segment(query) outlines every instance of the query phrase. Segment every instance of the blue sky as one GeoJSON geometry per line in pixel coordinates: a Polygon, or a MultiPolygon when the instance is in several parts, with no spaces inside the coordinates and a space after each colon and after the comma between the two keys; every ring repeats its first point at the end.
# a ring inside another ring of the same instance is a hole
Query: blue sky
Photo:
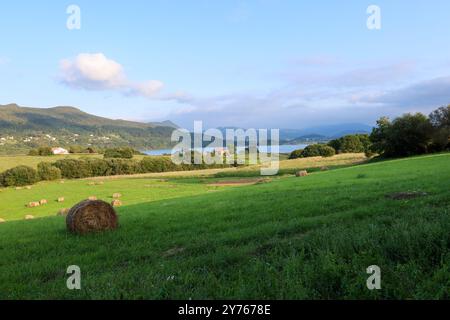
{"type": "Polygon", "coordinates": [[[0,36],[0,104],[15,102],[21,105],[37,107],[72,105],[90,113],[108,117],[143,121],[172,120],[185,127],[191,127],[194,120],[203,120],[206,126],[227,126],[301,128],[317,125],[351,122],[373,123],[381,115],[395,116],[407,112],[426,112],[450,102],[450,1],[379,1],[221,0],[78,1],[17,1],[1,3],[0,36]],[[381,8],[381,30],[369,30],[366,25],[367,7],[373,3],[381,8]],[[68,30],[66,9],[71,3],[81,8],[81,30],[68,30]]]}

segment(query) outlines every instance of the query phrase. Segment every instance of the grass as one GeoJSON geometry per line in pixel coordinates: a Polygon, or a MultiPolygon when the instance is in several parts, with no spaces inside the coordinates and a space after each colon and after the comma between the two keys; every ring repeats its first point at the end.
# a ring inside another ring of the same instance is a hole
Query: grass
{"type": "MultiPolygon", "coordinates": [[[[165,199],[199,194],[215,190],[211,187],[196,184],[194,180],[188,180],[193,183],[179,183],[181,178],[189,179],[211,177],[222,178],[229,177],[260,176],[259,166],[251,166],[238,169],[232,168],[198,170],[181,172],[149,173],[145,174],[103,177],[99,177],[83,180],[66,180],[64,184],[58,182],[41,182],[32,186],[30,190],[23,188],[19,190],[12,188],[0,189],[0,218],[7,221],[24,219],[27,214],[36,217],[54,216],[61,208],[69,208],[80,201],[93,195],[108,202],[112,202],[112,194],[118,192],[123,194],[123,203],[128,205],[165,199]],[[42,200],[48,200],[48,205],[32,208],[25,207],[29,202],[42,200]],[[103,185],[88,186],[90,182],[97,182],[104,181],[103,185]],[[61,203],[56,202],[59,197],[64,197],[65,201],[61,203]],[[171,181],[157,181],[165,178],[171,181]]],[[[315,166],[309,171],[313,171],[322,165],[343,164],[349,165],[362,160],[363,154],[350,154],[327,158],[323,158],[288,160],[280,162],[280,173],[295,173],[296,167],[315,166]]],[[[35,157],[31,156],[11,157],[0,157],[0,162],[5,167],[5,159],[16,160],[16,165],[21,164],[32,166],[44,160],[49,161],[55,161],[59,158],[68,157],[80,157],[76,155],[69,155],[67,156],[35,157]]],[[[90,155],[95,158],[100,155],[90,155]]]]}
{"type": "MultiPolygon", "coordinates": [[[[350,299],[357,298],[380,299],[449,299],[450,275],[450,154],[437,155],[374,163],[317,173],[301,178],[290,177],[274,179],[270,182],[251,186],[225,188],[212,192],[185,195],[126,206],[119,209],[121,227],[117,231],[85,236],[74,236],[66,232],[63,218],[56,217],[0,224],[0,298],[55,299],[189,299],[224,298],[273,299],[350,299]],[[72,292],[66,288],[66,267],[76,264],[82,268],[82,290],[72,292]],[[374,264],[381,266],[382,290],[369,291],[366,287],[366,268],[374,264]],[[402,191],[424,191],[429,195],[409,200],[391,200],[384,195],[402,191]]],[[[201,189],[206,179],[179,179],[178,184],[194,185],[201,189]]]]}

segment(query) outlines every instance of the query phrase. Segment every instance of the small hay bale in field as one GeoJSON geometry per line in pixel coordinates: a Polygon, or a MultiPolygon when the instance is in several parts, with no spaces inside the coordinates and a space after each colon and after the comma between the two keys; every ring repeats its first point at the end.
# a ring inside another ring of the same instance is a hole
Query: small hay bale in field
{"type": "Polygon", "coordinates": [[[63,180],[61,180],[60,183],[63,184],[66,182],[63,180]]]}
{"type": "Polygon", "coordinates": [[[7,221],[1,218],[0,219],[0,223],[5,223],[7,221]]]}
{"type": "Polygon", "coordinates": [[[113,196],[114,199],[117,199],[122,197],[122,194],[118,193],[114,193],[113,196]]]}
{"type": "Polygon", "coordinates": [[[39,204],[41,205],[45,205],[49,202],[45,199],[43,199],[39,201],[39,204]]]}
{"type": "Polygon", "coordinates": [[[60,197],[56,200],[59,202],[64,202],[65,200],[65,198],[64,197],[60,197]]]}
{"type": "Polygon", "coordinates": [[[26,215],[25,218],[25,220],[30,220],[34,219],[34,216],[32,215],[26,215]]]}
{"type": "Polygon", "coordinates": [[[112,206],[114,207],[118,207],[122,206],[122,202],[121,201],[116,199],[117,200],[113,200],[111,203],[112,206]]]}
{"type": "Polygon", "coordinates": [[[57,216],[67,216],[67,215],[69,211],[69,209],[67,208],[62,208],[64,209],[60,209],[57,214],[57,216]]]}
{"type": "Polygon", "coordinates": [[[308,176],[308,172],[305,170],[301,170],[303,171],[299,171],[296,173],[296,177],[303,177],[308,176]]]}
{"type": "Polygon", "coordinates": [[[31,186],[27,186],[25,187],[27,190],[31,190],[33,188],[31,186]]]}
{"type": "Polygon", "coordinates": [[[86,185],[91,186],[95,186],[95,182],[90,182],[86,185]]]}
{"type": "Polygon", "coordinates": [[[118,219],[114,208],[109,204],[100,200],[93,201],[85,200],[71,208],[66,218],[66,224],[69,231],[73,233],[83,234],[116,229],[118,226],[118,219]]]}
{"type": "Polygon", "coordinates": [[[20,187],[16,187],[15,190],[22,190],[24,188],[20,187]]]}
{"type": "Polygon", "coordinates": [[[39,202],[29,202],[27,206],[29,208],[37,207],[41,205],[40,204],[39,202]]]}
{"type": "Polygon", "coordinates": [[[104,182],[102,181],[100,181],[96,184],[100,185],[104,185],[104,182]]]}
{"type": "Polygon", "coordinates": [[[88,200],[92,201],[96,201],[97,199],[97,197],[95,196],[92,196],[88,197],[88,200]]]}

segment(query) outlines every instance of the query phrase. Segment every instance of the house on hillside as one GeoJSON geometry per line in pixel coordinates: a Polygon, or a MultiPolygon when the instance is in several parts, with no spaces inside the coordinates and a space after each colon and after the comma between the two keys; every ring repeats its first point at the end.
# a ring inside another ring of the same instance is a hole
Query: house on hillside
{"type": "Polygon", "coordinates": [[[69,154],[69,151],[63,148],[59,147],[55,148],[52,148],[52,151],[54,155],[65,155],[69,154]]]}

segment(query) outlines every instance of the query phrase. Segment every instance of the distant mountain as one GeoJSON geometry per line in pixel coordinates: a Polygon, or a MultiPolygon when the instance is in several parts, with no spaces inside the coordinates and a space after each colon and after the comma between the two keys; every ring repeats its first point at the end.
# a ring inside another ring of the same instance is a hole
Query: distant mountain
{"type": "Polygon", "coordinates": [[[316,139],[332,139],[344,136],[344,135],[362,133],[371,133],[372,127],[368,125],[357,123],[348,123],[346,124],[342,124],[319,126],[302,129],[280,129],[280,140],[286,141],[293,140],[301,140],[302,138],[309,139],[316,136],[316,139]]]}
{"type": "Polygon", "coordinates": [[[3,148],[22,149],[33,148],[40,145],[67,146],[76,144],[78,145],[99,147],[120,146],[126,145],[141,149],[170,147],[170,139],[172,132],[178,126],[170,121],[145,123],[122,120],[114,120],[89,114],[73,107],[65,106],[50,108],[36,108],[22,107],[15,104],[0,105],[0,138],[4,138],[0,142],[3,148]]]}

